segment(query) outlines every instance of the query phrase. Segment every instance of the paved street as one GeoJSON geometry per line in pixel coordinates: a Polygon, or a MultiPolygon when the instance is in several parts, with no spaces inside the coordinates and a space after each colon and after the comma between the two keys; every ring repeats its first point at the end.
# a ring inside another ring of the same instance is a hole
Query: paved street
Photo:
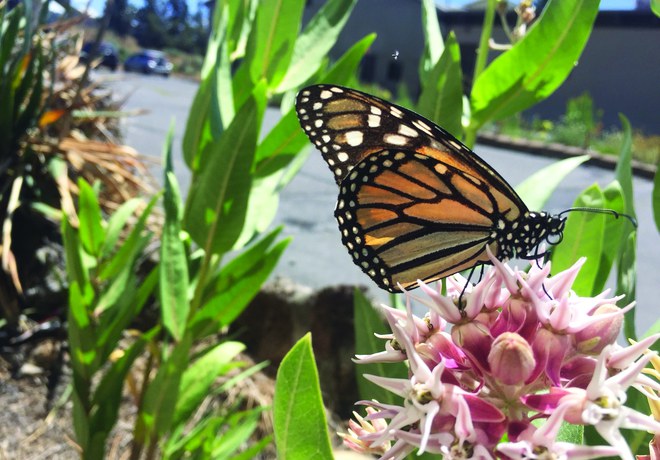
{"type": "MultiPolygon", "coordinates": [[[[315,287],[343,283],[357,283],[369,286],[371,294],[386,302],[388,295],[375,287],[369,278],[354,266],[341,243],[333,214],[337,190],[330,172],[318,153],[313,151],[302,170],[283,193],[275,224],[285,224],[284,234],[294,238],[276,270],[276,274],[289,277],[299,283],[315,287]]],[[[196,89],[195,83],[174,78],[166,79],[160,77],[127,74],[124,79],[113,83],[118,94],[131,94],[125,107],[149,109],[149,114],[124,121],[126,142],[143,154],[160,156],[165,135],[172,119],[176,120],[174,145],[175,167],[183,193],[189,188],[190,176],[181,159],[180,144],[188,111],[196,89]]],[[[636,205],[639,223],[638,244],[638,300],[637,323],[640,331],[648,327],[658,319],[658,296],[654,291],[660,280],[657,270],[660,257],[660,238],[653,223],[651,205],[652,181],[636,177],[634,184],[636,205]]],[[[557,160],[513,152],[491,147],[477,146],[476,152],[492,165],[512,184],[517,184],[534,172],[557,160]]],[[[612,180],[614,172],[596,167],[582,166],[568,177],[561,185],[546,208],[549,212],[558,212],[570,206],[578,193],[596,181],[603,187],[612,180]]],[[[266,116],[266,131],[278,118],[278,110],[268,109],[266,116]]],[[[124,75],[119,73],[112,78],[120,78],[124,75]]]]}

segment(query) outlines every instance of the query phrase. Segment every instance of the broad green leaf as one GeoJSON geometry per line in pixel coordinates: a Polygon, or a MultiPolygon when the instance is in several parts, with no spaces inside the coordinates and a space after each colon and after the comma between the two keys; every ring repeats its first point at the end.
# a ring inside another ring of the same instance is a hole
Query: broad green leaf
{"type": "Polygon", "coordinates": [[[83,179],[79,178],[78,182],[79,192],[79,230],[80,240],[87,253],[96,256],[100,256],[102,244],[105,237],[102,225],[102,219],[101,210],[95,193],[91,186],[83,179]]]}
{"type": "Polygon", "coordinates": [[[244,224],[252,181],[251,170],[260,126],[266,103],[264,83],[256,87],[254,92],[234,118],[231,124],[218,141],[214,141],[205,166],[190,189],[184,222],[185,228],[199,246],[212,253],[223,253],[231,249],[241,233],[244,224]]]}
{"type": "Polygon", "coordinates": [[[329,0],[323,5],[312,19],[307,24],[295,43],[291,62],[283,79],[277,89],[277,93],[282,93],[298,86],[308,80],[324,62],[325,58],[335,43],[348,18],[357,0],[329,0]]]}
{"type": "Polygon", "coordinates": [[[419,65],[419,72],[421,85],[424,90],[429,83],[429,74],[436,65],[440,57],[444,50],[444,45],[442,35],[437,16],[437,6],[433,0],[422,0],[422,23],[424,35],[424,48],[419,65]]]}
{"type": "Polygon", "coordinates": [[[165,216],[161,237],[160,266],[160,278],[159,289],[161,310],[163,325],[175,340],[179,341],[183,337],[190,307],[188,299],[189,279],[185,247],[181,237],[182,204],[178,184],[173,171],[171,151],[171,146],[173,134],[173,126],[172,124],[166,139],[164,151],[164,184],[163,205],[165,216]]]}
{"type": "Polygon", "coordinates": [[[190,335],[186,334],[175,346],[168,358],[162,363],[155,377],[149,384],[144,397],[142,410],[140,412],[140,418],[150,438],[154,436],[162,436],[170,430],[180,388],[180,384],[183,373],[188,368],[190,347],[192,342],[190,335]]]}
{"type": "MultiPolygon", "coordinates": [[[[600,261],[599,268],[595,281],[592,293],[594,295],[599,294],[604,288],[620,249],[622,242],[621,237],[626,226],[627,219],[623,218],[616,219],[613,216],[605,215],[604,225],[603,248],[600,261]]],[[[604,201],[604,208],[614,211],[620,214],[624,212],[625,205],[621,187],[617,181],[614,181],[603,190],[604,201]]]]}
{"type": "Polygon", "coordinates": [[[549,96],[563,83],[577,63],[590,35],[598,10],[600,0],[578,0],[571,2],[550,0],[539,18],[524,38],[494,60],[476,79],[471,93],[472,111],[471,129],[475,130],[488,121],[500,119],[526,109],[549,96]]]}
{"type": "MultiPolygon", "coordinates": [[[[587,261],[582,267],[573,285],[573,289],[578,295],[587,296],[592,295],[599,268],[602,253],[606,246],[604,241],[605,231],[605,216],[602,214],[586,212],[574,212],[569,214],[566,224],[562,243],[555,247],[552,254],[552,267],[556,273],[567,269],[571,266],[581,257],[586,257],[587,261]]],[[[603,208],[605,200],[603,193],[597,185],[592,185],[579,195],[574,204],[575,207],[603,208]]]]}
{"type": "Polygon", "coordinates": [[[319,379],[311,344],[311,335],[308,333],[296,343],[283,359],[277,373],[273,406],[274,429],[278,458],[290,460],[333,459],[319,383],[319,379]]]}
{"type": "Polygon", "coordinates": [[[228,39],[230,52],[232,61],[244,57],[248,38],[253,25],[259,0],[231,0],[229,3],[229,10],[228,39]]]}
{"type": "MultiPolygon", "coordinates": [[[[385,340],[375,337],[375,333],[390,333],[383,318],[361,291],[357,287],[354,291],[354,327],[356,355],[367,355],[382,352],[385,348],[385,340]]],[[[355,364],[358,389],[361,399],[369,400],[374,399],[386,404],[398,404],[402,401],[392,392],[388,391],[364,378],[363,374],[369,374],[395,378],[407,378],[407,367],[401,362],[399,363],[385,363],[355,364]]]]}
{"type": "Polygon", "coordinates": [[[576,445],[582,445],[584,440],[584,426],[572,424],[567,422],[562,422],[557,435],[556,439],[557,441],[566,442],[576,445]]]}
{"type": "Polygon", "coordinates": [[[245,60],[249,63],[251,82],[256,83],[264,79],[268,82],[268,87],[271,91],[276,88],[282,80],[291,60],[300,25],[305,4],[305,0],[266,0],[261,2],[257,9],[255,25],[252,29],[248,42],[245,60]]]}
{"type": "Polygon", "coordinates": [[[460,48],[452,31],[448,36],[445,45],[444,51],[434,67],[426,75],[426,80],[417,107],[418,112],[433,121],[458,138],[460,138],[462,133],[461,119],[463,114],[463,104],[462,75],[460,59],[460,48]]]}
{"type": "Polygon", "coordinates": [[[660,0],[651,0],[650,4],[652,12],[657,16],[660,17],[660,0]]]}
{"type": "Polygon", "coordinates": [[[656,227],[659,233],[660,231],[660,169],[657,169],[654,178],[654,182],[652,196],[652,201],[653,213],[656,227]]]}
{"type": "MultiPolygon", "coordinates": [[[[617,278],[617,295],[621,294],[625,295],[625,301],[629,303],[636,299],[636,283],[637,279],[636,274],[636,229],[628,234],[619,254],[617,278]]],[[[626,338],[636,340],[637,336],[635,329],[635,309],[633,308],[624,315],[624,334],[626,338]]]]}
{"type": "Polygon", "coordinates": [[[540,170],[533,174],[515,188],[530,210],[542,210],[548,200],[556,188],[568,174],[590,158],[588,154],[559,161],[548,166],[540,170]]]}
{"type": "Polygon", "coordinates": [[[133,198],[123,203],[117,210],[113,212],[108,221],[106,232],[106,236],[101,249],[101,254],[103,258],[108,257],[111,252],[115,249],[115,246],[120,237],[121,232],[128,221],[138,208],[143,202],[140,198],[133,198]]]}
{"type": "Polygon", "coordinates": [[[238,342],[224,342],[210,349],[188,366],[181,379],[180,387],[172,424],[176,426],[184,422],[197,408],[204,398],[211,393],[211,388],[217,377],[227,370],[227,365],[241,352],[245,349],[245,345],[238,342]]]}

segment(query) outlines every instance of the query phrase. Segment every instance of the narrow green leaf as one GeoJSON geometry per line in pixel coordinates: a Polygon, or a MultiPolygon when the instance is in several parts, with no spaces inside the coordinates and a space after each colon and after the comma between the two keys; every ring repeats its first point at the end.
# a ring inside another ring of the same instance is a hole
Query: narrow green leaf
{"type": "Polygon", "coordinates": [[[251,80],[255,83],[265,79],[268,83],[268,89],[275,89],[282,80],[291,60],[295,43],[299,29],[305,2],[304,0],[268,0],[260,3],[256,16],[256,26],[252,30],[248,42],[245,61],[249,62],[251,80]]]}
{"type": "MultiPolygon", "coordinates": [[[[582,267],[576,280],[573,284],[573,290],[578,294],[584,296],[592,295],[595,282],[598,272],[602,253],[604,249],[605,221],[606,216],[601,214],[584,212],[575,212],[570,214],[567,220],[562,243],[554,248],[552,255],[552,268],[557,272],[567,269],[571,266],[581,257],[586,257],[587,261],[582,267]]],[[[603,208],[605,200],[603,193],[597,185],[592,185],[580,194],[574,203],[575,207],[603,208]]]]}
{"type": "Polygon", "coordinates": [[[654,182],[652,196],[652,201],[653,213],[656,226],[659,233],[660,231],[660,167],[656,172],[654,178],[654,182]]]}
{"type": "Polygon", "coordinates": [[[171,354],[161,365],[155,377],[149,384],[144,397],[143,406],[139,416],[150,436],[162,436],[171,429],[174,412],[180,388],[180,384],[183,373],[188,366],[190,349],[192,341],[187,333],[174,347],[171,354]]]}
{"type": "Polygon", "coordinates": [[[460,49],[453,31],[448,35],[443,53],[435,65],[426,75],[426,80],[416,108],[420,113],[444,128],[459,139],[462,133],[463,98],[462,77],[460,58],[460,49]]]}
{"type": "Polygon", "coordinates": [[[436,65],[444,50],[444,44],[437,16],[437,4],[432,0],[422,0],[422,23],[424,35],[424,48],[420,62],[419,72],[421,85],[424,90],[429,82],[429,74],[436,65]]]}
{"type": "Polygon", "coordinates": [[[237,342],[224,342],[212,348],[197,359],[186,369],[182,376],[180,385],[179,396],[177,400],[172,423],[175,426],[185,422],[202,401],[211,391],[211,387],[219,375],[227,370],[227,365],[241,352],[246,348],[244,344],[237,342]]]}
{"type": "MultiPolygon", "coordinates": [[[[633,230],[628,235],[623,245],[619,254],[617,278],[617,294],[621,294],[625,295],[625,301],[629,303],[636,299],[636,283],[637,279],[636,274],[636,239],[637,231],[633,230]]],[[[637,336],[635,328],[635,309],[633,308],[624,315],[624,334],[626,338],[636,340],[637,336]]]]}
{"type": "Polygon", "coordinates": [[[278,458],[290,460],[333,459],[319,383],[318,375],[311,344],[311,335],[307,334],[296,343],[283,359],[277,373],[273,406],[274,429],[278,458]]]}
{"type": "Polygon", "coordinates": [[[475,130],[486,122],[503,118],[523,110],[546,98],[556,90],[568,76],[577,63],[590,35],[599,7],[600,0],[577,0],[573,2],[550,0],[546,5],[542,14],[523,39],[497,58],[477,77],[471,94],[472,112],[471,124],[475,130]]]}
{"type": "MultiPolygon", "coordinates": [[[[381,352],[385,349],[385,340],[375,337],[375,333],[390,333],[382,317],[360,290],[356,288],[354,292],[354,327],[356,355],[366,355],[381,352]]],[[[357,383],[361,399],[369,400],[374,399],[386,404],[401,404],[401,398],[364,378],[363,374],[369,374],[395,378],[407,378],[407,367],[402,363],[386,363],[356,364],[357,383]]]]}
{"type": "Polygon", "coordinates": [[[234,118],[231,124],[223,134],[219,141],[211,143],[212,148],[205,167],[191,188],[187,203],[184,224],[194,241],[203,248],[214,253],[223,253],[231,249],[241,233],[245,218],[252,180],[251,171],[260,125],[266,104],[265,86],[262,82],[234,118]]]}
{"type": "Polygon", "coordinates": [[[115,249],[115,246],[120,237],[121,233],[128,221],[138,208],[143,202],[140,198],[133,198],[122,204],[117,210],[113,212],[108,221],[105,234],[105,238],[101,250],[102,259],[106,257],[115,249]]]}
{"type": "Polygon", "coordinates": [[[234,320],[247,306],[257,293],[274,268],[290,240],[283,240],[277,244],[257,263],[249,267],[243,267],[241,276],[223,269],[221,276],[222,284],[227,283],[227,288],[218,292],[208,300],[193,318],[191,327],[196,337],[216,332],[220,327],[231,324],[234,320]]]}
{"type": "Polygon", "coordinates": [[[160,302],[163,325],[177,342],[182,339],[185,329],[190,307],[188,299],[189,279],[185,247],[180,235],[182,215],[181,206],[181,199],[178,184],[173,171],[171,147],[174,127],[172,124],[167,136],[164,151],[164,162],[165,168],[163,204],[165,215],[161,238],[160,277],[160,302]]]}
{"type": "Polygon", "coordinates": [[[581,156],[570,158],[556,162],[540,170],[533,174],[515,188],[530,210],[541,211],[556,188],[570,172],[589,159],[588,155],[581,156]],[[542,188],[538,184],[543,184],[542,188]]]}
{"type": "MultiPolygon", "coordinates": [[[[617,219],[611,216],[606,215],[604,221],[603,249],[601,253],[601,257],[598,272],[596,276],[593,289],[591,294],[596,295],[602,292],[609,277],[612,268],[619,252],[622,242],[621,237],[627,224],[627,219],[623,218],[617,219]]],[[[604,202],[604,208],[612,210],[618,213],[623,213],[625,205],[621,187],[617,181],[614,181],[603,190],[604,202]]]]}
{"type": "Polygon", "coordinates": [[[254,22],[256,11],[259,1],[257,0],[231,0],[229,3],[229,15],[228,34],[229,50],[231,55],[232,61],[244,57],[248,38],[254,22]]]}
{"type": "Polygon", "coordinates": [[[625,202],[625,213],[635,217],[633,188],[632,167],[632,130],[629,120],[622,114],[619,115],[623,130],[623,140],[619,155],[615,172],[615,176],[621,186],[625,202]]]}
{"type": "Polygon", "coordinates": [[[219,436],[217,435],[213,438],[214,444],[210,457],[216,459],[234,459],[237,451],[240,447],[245,445],[257,428],[262,410],[261,408],[256,408],[248,411],[244,411],[234,414],[229,418],[228,429],[223,431],[219,436]]]}
{"type": "Polygon", "coordinates": [[[91,186],[81,177],[78,181],[79,193],[79,230],[80,240],[83,246],[88,253],[94,256],[100,256],[102,244],[105,237],[104,230],[102,226],[102,219],[101,210],[95,193],[91,186]]]}
{"type": "Polygon", "coordinates": [[[282,93],[300,85],[309,79],[323,63],[325,58],[335,43],[348,18],[357,0],[329,0],[323,5],[305,27],[295,43],[291,63],[288,68],[285,75],[277,89],[277,93],[282,93]]]}
{"type": "Polygon", "coordinates": [[[125,264],[134,259],[141,249],[144,236],[142,233],[145,227],[148,218],[160,195],[157,195],[152,198],[143,211],[135,225],[124,242],[114,256],[100,269],[99,278],[105,280],[115,276],[122,270],[125,264]]]}

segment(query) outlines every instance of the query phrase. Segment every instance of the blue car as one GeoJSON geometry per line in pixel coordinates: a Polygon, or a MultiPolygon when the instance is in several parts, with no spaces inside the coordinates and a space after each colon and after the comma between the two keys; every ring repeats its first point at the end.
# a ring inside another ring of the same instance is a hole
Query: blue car
{"type": "Polygon", "coordinates": [[[167,77],[171,73],[173,66],[164,53],[160,51],[150,50],[144,50],[128,57],[124,63],[124,70],[127,72],[138,72],[146,74],[158,74],[167,77]]]}

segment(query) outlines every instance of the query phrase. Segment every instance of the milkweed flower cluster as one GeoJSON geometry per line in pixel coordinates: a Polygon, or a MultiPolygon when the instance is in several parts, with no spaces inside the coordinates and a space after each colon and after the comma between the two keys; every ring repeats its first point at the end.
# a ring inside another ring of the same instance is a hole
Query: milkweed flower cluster
{"type": "Polygon", "coordinates": [[[621,347],[615,343],[623,322],[623,315],[633,304],[620,308],[615,305],[621,297],[607,298],[607,292],[595,297],[580,297],[570,290],[584,259],[567,270],[550,277],[550,264],[532,266],[528,273],[512,269],[490,255],[494,267],[473,287],[460,274],[447,279],[447,297],[424,283],[419,284],[426,297],[418,298],[407,293],[407,311],[382,307],[392,333],[381,337],[387,340],[384,351],[371,355],[357,355],[357,363],[409,362],[409,377],[404,379],[365,375],[367,379],[403,398],[402,406],[362,400],[358,404],[367,406],[366,415],[350,422],[348,433],[343,435],[345,445],[356,451],[380,455],[382,459],[400,459],[414,451],[440,454],[445,459],[582,459],[615,456],[628,460],[635,459],[620,429],[638,429],[660,434],[660,423],[652,417],[625,406],[627,389],[633,387],[656,400],[660,383],[641,372],[654,355],[647,350],[660,336],[655,335],[628,347],[621,347]],[[563,422],[593,426],[608,444],[600,446],[585,446],[558,440],[558,432],[563,422]],[[411,297],[429,307],[423,318],[413,315],[410,305],[411,297]],[[459,298],[463,309],[456,308],[459,298]]]}

